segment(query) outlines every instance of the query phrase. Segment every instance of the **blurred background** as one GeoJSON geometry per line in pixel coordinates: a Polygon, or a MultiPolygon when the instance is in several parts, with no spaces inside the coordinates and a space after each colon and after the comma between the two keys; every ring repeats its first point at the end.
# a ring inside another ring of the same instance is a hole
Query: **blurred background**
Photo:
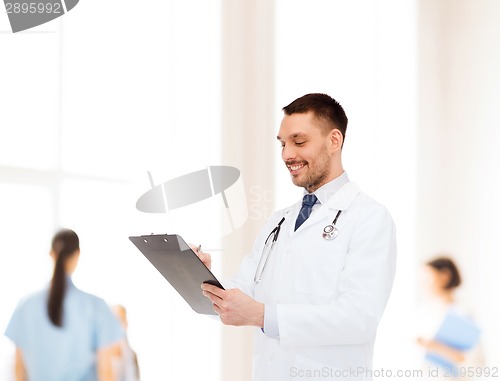
{"type": "MultiPolygon", "coordinates": [[[[195,314],[131,244],[127,236],[154,233],[177,233],[214,254],[214,273],[221,278],[232,275],[271,212],[295,202],[303,193],[292,184],[280,158],[280,147],[275,138],[282,115],[281,108],[303,94],[323,91],[341,102],[349,118],[343,163],[352,181],[391,210],[398,229],[398,269],[393,292],[378,334],[374,368],[414,369],[421,359],[415,344],[419,302],[423,298],[418,275],[423,263],[438,254],[448,254],[459,264],[464,280],[459,297],[472,311],[482,331],[481,341],[487,366],[499,366],[500,351],[499,253],[500,175],[500,2],[493,0],[270,0],[238,1],[230,0],[82,1],[71,12],[51,22],[13,35],[5,12],[0,15],[0,324],[2,334],[20,298],[48,284],[51,275],[50,240],[58,226],[72,228],[80,235],[82,254],[74,279],[77,287],[128,308],[129,340],[138,356],[143,380],[251,380],[252,329],[223,327],[214,320],[195,314]],[[210,165],[229,165],[239,168],[245,188],[249,213],[247,223],[227,236],[208,234],[196,220],[196,209],[161,215],[144,214],[135,209],[135,201],[150,188],[149,170],[157,184],[210,165]]],[[[12,380],[14,347],[5,336],[0,337],[0,380],[12,380]]]]}

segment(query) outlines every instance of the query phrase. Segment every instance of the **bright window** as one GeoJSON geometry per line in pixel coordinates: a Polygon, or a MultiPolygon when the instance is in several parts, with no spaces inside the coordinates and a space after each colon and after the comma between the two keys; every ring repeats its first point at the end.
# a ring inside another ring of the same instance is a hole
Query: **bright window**
{"type": "MultiPolygon", "coordinates": [[[[219,345],[220,323],[195,313],[128,240],[129,235],[175,232],[174,227],[193,217],[177,212],[175,222],[170,215],[143,214],[135,209],[135,201],[150,188],[147,170],[158,184],[183,174],[220,164],[220,1],[171,1],[148,4],[117,1],[93,3],[82,2],[64,17],[25,33],[0,35],[2,49],[0,102],[2,106],[0,130],[0,227],[2,234],[0,245],[0,328],[2,334],[19,299],[47,284],[51,276],[52,264],[48,254],[52,235],[58,226],[73,228],[80,235],[82,255],[74,279],[77,286],[104,298],[107,302],[123,304],[128,309],[130,343],[138,355],[143,380],[176,379],[220,380],[219,351],[206,351],[219,345]]],[[[0,379],[11,381],[13,347],[3,334],[0,338],[0,379]]],[[[203,237],[184,237],[196,242],[203,237]]]]}

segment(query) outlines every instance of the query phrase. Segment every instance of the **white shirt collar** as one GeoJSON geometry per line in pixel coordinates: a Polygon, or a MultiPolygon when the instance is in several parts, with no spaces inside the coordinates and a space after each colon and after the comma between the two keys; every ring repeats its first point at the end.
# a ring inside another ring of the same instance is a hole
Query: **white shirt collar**
{"type": "MultiPolygon", "coordinates": [[[[344,171],[341,175],[320,187],[314,193],[318,199],[317,203],[324,204],[341,188],[350,181],[346,172],[344,171]]],[[[304,195],[309,194],[304,188],[304,195]]]]}

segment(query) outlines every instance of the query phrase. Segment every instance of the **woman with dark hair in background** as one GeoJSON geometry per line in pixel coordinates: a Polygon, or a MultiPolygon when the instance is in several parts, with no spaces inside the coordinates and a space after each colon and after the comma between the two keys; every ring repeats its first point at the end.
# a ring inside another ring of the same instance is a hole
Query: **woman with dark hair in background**
{"type": "Polygon", "coordinates": [[[17,381],[114,381],[112,366],[112,354],[117,344],[124,336],[123,330],[105,302],[96,296],[83,292],[74,286],[71,276],[77,265],[80,253],[79,238],[73,230],[61,230],[54,236],[50,254],[54,261],[54,271],[50,287],[26,298],[18,304],[5,333],[16,345],[15,375],[17,381]]]}
{"type": "Polygon", "coordinates": [[[426,362],[428,367],[426,374],[430,379],[463,380],[469,379],[470,374],[463,371],[472,365],[480,365],[480,350],[478,344],[480,330],[473,321],[470,313],[457,301],[456,292],[462,281],[459,269],[453,260],[447,257],[438,257],[426,263],[427,283],[426,287],[430,293],[429,304],[422,319],[427,321],[431,328],[427,327],[426,335],[418,338],[417,343],[426,351],[426,362]]]}

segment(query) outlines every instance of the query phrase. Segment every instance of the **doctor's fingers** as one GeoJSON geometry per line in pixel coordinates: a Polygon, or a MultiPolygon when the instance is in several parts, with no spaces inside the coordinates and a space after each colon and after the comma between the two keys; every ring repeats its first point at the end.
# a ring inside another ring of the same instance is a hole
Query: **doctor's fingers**
{"type": "Polygon", "coordinates": [[[209,291],[203,290],[203,295],[209,298],[214,305],[221,306],[223,302],[223,299],[220,297],[214,294],[209,291]]]}
{"type": "Polygon", "coordinates": [[[209,269],[211,269],[211,258],[210,254],[202,252],[198,252],[197,255],[204,265],[209,269]]]}
{"type": "Polygon", "coordinates": [[[202,290],[209,292],[224,299],[226,297],[227,291],[223,289],[208,283],[202,283],[201,286],[202,290]]]}
{"type": "Polygon", "coordinates": [[[192,250],[198,257],[207,268],[211,269],[211,255],[208,253],[203,252],[201,248],[201,245],[197,246],[191,243],[188,244],[192,250]]]}

